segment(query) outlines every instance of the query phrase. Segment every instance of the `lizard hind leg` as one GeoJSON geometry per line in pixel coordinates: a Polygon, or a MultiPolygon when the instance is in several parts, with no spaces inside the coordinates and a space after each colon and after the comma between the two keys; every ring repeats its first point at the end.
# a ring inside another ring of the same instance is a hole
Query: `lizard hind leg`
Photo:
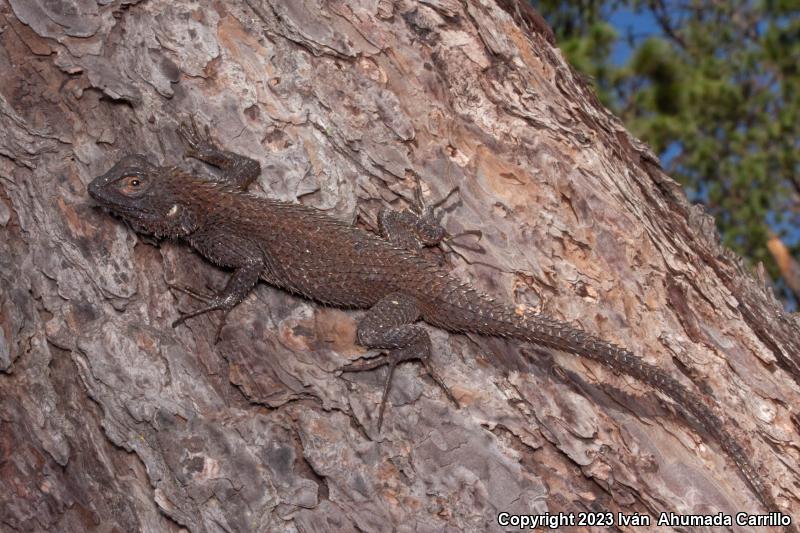
{"type": "Polygon", "coordinates": [[[378,214],[378,221],[382,236],[390,242],[408,250],[419,250],[424,247],[437,245],[447,236],[446,232],[432,213],[424,213],[420,215],[409,210],[398,211],[383,207],[378,214]]]}
{"type": "Polygon", "coordinates": [[[445,210],[438,210],[442,205],[448,201],[451,196],[459,191],[457,186],[452,189],[441,199],[430,205],[426,205],[423,198],[421,184],[417,177],[414,193],[414,202],[409,209],[397,211],[387,207],[382,208],[378,214],[378,220],[380,231],[384,238],[397,245],[410,250],[418,250],[424,247],[437,246],[449,236],[440,222],[445,210]]]}
{"type": "Polygon", "coordinates": [[[377,357],[345,365],[341,370],[348,372],[357,372],[370,370],[388,365],[388,372],[385,382],[378,417],[378,431],[381,428],[387,400],[396,366],[402,362],[415,360],[420,361],[428,374],[437,384],[454,404],[458,405],[445,383],[430,365],[431,343],[427,332],[422,327],[412,324],[421,316],[415,299],[400,293],[394,293],[385,297],[373,306],[362,319],[358,326],[358,342],[365,347],[385,350],[384,354],[377,357]]]}
{"type": "Polygon", "coordinates": [[[444,252],[451,251],[461,255],[453,247],[463,248],[474,252],[483,253],[484,249],[477,244],[483,237],[481,230],[466,230],[454,235],[449,234],[440,223],[445,212],[453,208],[441,208],[453,195],[460,192],[458,185],[451,189],[444,197],[432,204],[426,205],[422,197],[421,187],[418,180],[415,190],[415,203],[408,209],[400,211],[385,207],[380,210],[377,216],[380,234],[388,241],[398,246],[409,250],[418,251],[426,247],[440,246],[444,252]],[[473,244],[457,242],[459,237],[470,236],[477,241],[473,244]]]}

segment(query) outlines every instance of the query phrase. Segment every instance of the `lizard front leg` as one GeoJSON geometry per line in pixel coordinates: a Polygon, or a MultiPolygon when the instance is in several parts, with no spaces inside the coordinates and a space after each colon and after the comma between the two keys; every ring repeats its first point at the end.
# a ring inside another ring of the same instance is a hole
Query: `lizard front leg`
{"type": "Polygon", "coordinates": [[[211,311],[220,310],[224,311],[215,339],[218,340],[228,312],[245,298],[251,291],[257,282],[264,268],[264,262],[259,259],[252,259],[243,266],[236,269],[230,278],[223,292],[210,298],[206,298],[191,290],[183,288],[175,288],[199,300],[204,301],[207,305],[195,311],[183,315],[174,321],[172,327],[176,327],[189,319],[211,311]]]}
{"type": "Polygon", "coordinates": [[[442,389],[450,400],[458,404],[443,381],[430,365],[431,343],[428,333],[420,326],[413,325],[419,318],[420,312],[415,299],[400,293],[394,293],[385,297],[373,306],[359,322],[357,332],[359,343],[365,347],[386,350],[385,354],[370,360],[349,364],[342,368],[343,371],[365,371],[387,365],[389,369],[385,382],[378,417],[378,431],[381,428],[387,399],[396,366],[404,361],[417,360],[421,362],[430,376],[442,389]]]}
{"type": "Polygon", "coordinates": [[[177,133],[187,147],[184,156],[194,158],[221,169],[224,182],[234,186],[241,191],[245,191],[251,183],[257,179],[261,171],[260,162],[242,155],[220,149],[210,136],[207,125],[201,134],[193,117],[189,123],[183,122],[177,129],[177,133]]]}

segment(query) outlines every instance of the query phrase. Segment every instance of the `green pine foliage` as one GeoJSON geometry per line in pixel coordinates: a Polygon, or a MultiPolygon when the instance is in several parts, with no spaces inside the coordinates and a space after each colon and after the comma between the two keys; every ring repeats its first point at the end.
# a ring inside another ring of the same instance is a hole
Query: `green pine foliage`
{"type": "Polygon", "coordinates": [[[561,48],[574,66],[594,81],[600,100],[620,117],[634,134],[650,144],[660,156],[667,172],[683,184],[691,201],[703,202],[715,216],[724,243],[753,262],[763,261],[785,299],[795,306],[796,299],[779,279],[780,274],[766,246],[769,233],[775,233],[788,245],[797,259],[800,243],[800,0],[771,0],[738,2],[641,0],[584,2],[532,1],[554,29],[561,48]],[[633,19],[643,22],[632,27],[615,27],[612,22],[633,19]],[[613,53],[621,45],[627,52],[623,61],[613,53]]]}

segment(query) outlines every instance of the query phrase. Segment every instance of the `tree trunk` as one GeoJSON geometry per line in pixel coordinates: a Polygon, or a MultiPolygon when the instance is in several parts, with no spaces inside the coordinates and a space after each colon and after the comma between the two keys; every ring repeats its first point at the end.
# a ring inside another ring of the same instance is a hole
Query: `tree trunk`
{"type": "Polygon", "coordinates": [[[207,314],[173,330],[170,322],[197,304],[168,288],[168,283],[218,291],[228,276],[180,244],[144,238],[91,204],[85,185],[127,153],[140,152],[163,164],[201,165],[182,160],[176,122],[195,114],[225,148],[259,159],[264,170],[254,193],[313,205],[339,218],[370,226],[380,206],[410,206],[417,178],[429,203],[460,187],[448,202],[444,225],[457,236],[438,258],[457,275],[499,298],[549,314],[628,348],[716,402],[738,425],[737,433],[784,512],[800,518],[799,420],[800,325],[775,302],[761,274],[756,278],[718,242],[712,219],[688,201],[645,146],[628,134],[566,63],[538,15],[512,0],[178,1],[0,0],[0,495],[0,529],[30,531],[425,531],[498,529],[497,514],[594,511],[632,514],[765,512],[717,441],[673,412],[669,401],[642,384],[575,356],[506,341],[432,331],[434,362],[460,402],[456,409],[416,364],[398,369],[382,431],[375,427],[385,369],[356,374],[336,370],[366,352],[354,343],[358,313],[325,308],[263,284],[230,314],[219,343],[213,341],[219,315],[207,314]]]}

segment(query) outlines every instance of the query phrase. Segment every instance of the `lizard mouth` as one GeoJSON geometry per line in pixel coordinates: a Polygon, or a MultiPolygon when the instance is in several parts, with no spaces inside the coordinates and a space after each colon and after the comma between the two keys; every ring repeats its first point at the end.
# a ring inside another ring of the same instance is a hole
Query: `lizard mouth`
{"type": "Polygon", "coordinates": [[[128,223],[137,224],[145,224],[157,217],[140,209],[106,202],[102,197],[98,197],[90,194],[97,204],[93,207],[124,221],[128,223]]]}
{"type": "Polygon", "coordinates": [[[116,219],[120,221],[127,227],[137,233],[153,235],[158,235],[157,217],[148,213],[119,206],[109,207],[105,205],[96,205],[95,208],[111,215],[116,219]]]}

